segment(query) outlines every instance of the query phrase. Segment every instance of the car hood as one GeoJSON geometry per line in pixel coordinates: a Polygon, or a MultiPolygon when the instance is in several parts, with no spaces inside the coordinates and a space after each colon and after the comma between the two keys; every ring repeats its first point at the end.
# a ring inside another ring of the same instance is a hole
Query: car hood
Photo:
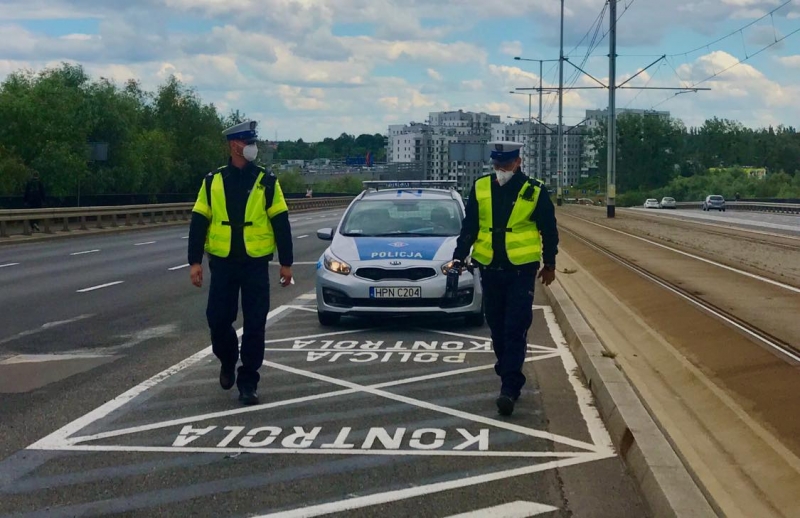
{"type": "Polygon", "coordinates": [[[425,237],[353,237],[337,234],[330,248],[331,253],[346,262],[371,261],[402,260],[417,262],[436,261],[451,261],[456,244],[457,236],[441,237],[437,236],[425,237]]]}

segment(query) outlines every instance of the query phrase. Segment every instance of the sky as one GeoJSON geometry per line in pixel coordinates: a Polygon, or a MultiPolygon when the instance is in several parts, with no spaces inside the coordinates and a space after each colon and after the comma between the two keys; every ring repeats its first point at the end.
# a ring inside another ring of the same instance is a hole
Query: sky
{"type": "MultiPolygon", "coordinates": [[[[557,60],[544,63],[543,86],[558,87],[560,3],[556,0],[487,1],[483,0],[1,0],[0,13],[0,81],[18,69],[42,70],[65,61],[82,64],[92,77],[106,77],[121,84],[133,77],[152,90],[173,74],[225,114],[235,109],[258,122],[262,139],[317,141],[343,133],[386,133],[389,124],[424,122],[429,112],[449,110],[481,111],[501,116],[505,121],[528,117],[529,100],[534,118],[538,111],[538,92],[515,90],[539,86],[539,64],[514,58],[557,60]]],[[[616,96],[617,107],[666,110],[689,126],[697,126],[710,117],[734,119],[750,127],[784,124],[798,127],[800,118],[800,48],[800,28],[800,0],[793,0],[761,21],[755,21],[786,0],[619,0],[617,30],[617,84],[626,80],[663,55],[668,55],[625,85],[669,88],[699,86],[712,90],[678,94],[668,90],[620,90],[616,96]]],[[[609,76],[608,47],[609,15],[607,11],[594,38],[605,0],[565,0],[564,32],[565,86],[586,87],[607,84],[609,76]],[[594,78],[578,72],[570,63],[581,67],[594,78]]],[[[564,95],[564,122],[571,125],[583,120],[586,110],[608,107],[607,89],[568,89],[564,95]]],[[[557,94],[544,94],[544,122],[557,122],[557,94]]]]}

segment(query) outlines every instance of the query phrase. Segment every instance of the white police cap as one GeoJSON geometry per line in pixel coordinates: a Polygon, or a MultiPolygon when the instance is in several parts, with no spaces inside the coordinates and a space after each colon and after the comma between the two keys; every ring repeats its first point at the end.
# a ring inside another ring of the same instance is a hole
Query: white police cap
{"type": "Polygon", "coordinates": [[[240,140],[249,141],[257,139],[257,133],[256,129],[257,125],[257,121],[246,121],[225,129],[222,133],[229,140],[240,140]]]}
{"type": "Polygon", "coordinates": [[[491,151],[491,159],[496,162],[501,163],[509,162],[519,157],[520,150],[523,146],[523,144],[519,142],[507,141],[492,141],[488,143],[488,145],[491,151]]]}

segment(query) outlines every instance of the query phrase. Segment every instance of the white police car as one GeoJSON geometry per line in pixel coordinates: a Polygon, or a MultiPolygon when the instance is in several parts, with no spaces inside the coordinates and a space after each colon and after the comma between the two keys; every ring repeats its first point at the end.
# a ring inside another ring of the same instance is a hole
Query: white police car
{"type": "Polygon", "coordinates": [[[446,291],[446,273],[449,268],[464,215],[464,205],[452,182],[415,181],[411,182],[363,182],[366,189],[349,206],[337,228],[318,229],[317,235],[320,239],[333,241],[317,262],[316,293],[319,322],[324,325],[336,325],[342,316],[397,315],[420,314],[432,315],[463,316],[468,325],[479,326],[483,324],[482,293],[478,271],[464,271],[460,277],[457,291],[446,291]]]}

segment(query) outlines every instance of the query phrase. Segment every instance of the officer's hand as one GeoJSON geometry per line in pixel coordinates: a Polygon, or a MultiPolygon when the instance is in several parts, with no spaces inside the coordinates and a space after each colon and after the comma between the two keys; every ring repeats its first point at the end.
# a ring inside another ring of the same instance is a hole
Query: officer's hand
{"type": "Polygon", "coordinates": [[[542,268],[538,276],[541,281],[543,285],[548,286],[555,280],[555,269],[550,270],[545,268],[542,268]]]}
{"type": "Polygon", "coordinates": [[[203,277],[203,269],[201,264],[192,264],[190,270],[190,278],[192,283],[197,287],[202,287],[203,277]]]}
{"type": "Polygon", "coordinates": [[[457,269],[460,276],[463,271],[464,271],[465,267],[462,261],[458,260],[453,260],[452,267],[453,269],[457,269]]]}
{"type": "Polygon", "coordinates": [[[284,281],[280,283],[282,287],[286,287],[290,285],[292,280],[292,271],[291,267],[287,266],[280,266],[280,276],[284,281]]]}

